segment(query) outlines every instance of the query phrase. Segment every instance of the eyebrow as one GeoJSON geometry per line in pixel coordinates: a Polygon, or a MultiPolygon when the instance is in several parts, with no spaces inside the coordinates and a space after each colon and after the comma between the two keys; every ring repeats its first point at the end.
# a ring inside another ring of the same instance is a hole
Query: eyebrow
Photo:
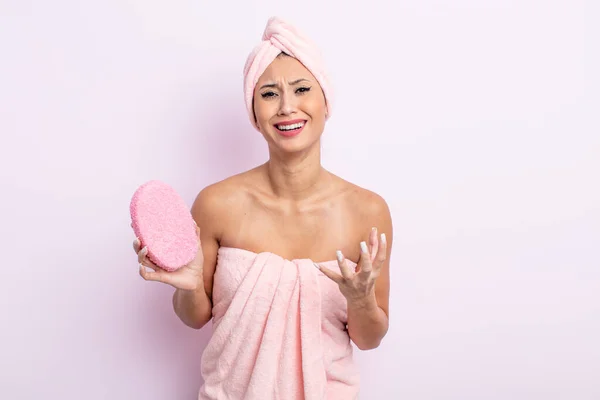
{"type": "MultiPolygon", "coordinates": [[[[304,78],[300,78],[290,82],[289,81],[289,85],[293,85],[292,86],[302,82],[309,82],[309,80],[304,78]]],[[[261,90],[265,88],[273,88],[277,87],[277,84],[273,83],[269,83],[261,86],[260,89],[261,90]]]]}

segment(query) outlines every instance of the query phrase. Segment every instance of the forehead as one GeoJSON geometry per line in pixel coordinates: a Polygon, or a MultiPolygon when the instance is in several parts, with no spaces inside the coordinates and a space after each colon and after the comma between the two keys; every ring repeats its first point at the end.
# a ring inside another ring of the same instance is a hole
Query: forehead
{"type": "Polygon", "coordinates": [[[276,81],[285,80],[285,81],[298,79],[302,78],[310,80],[314,80],[314,76],[312,74],[303,64],[293,57],[286,56],[282,56],[276,58],[266,69],[259,79],[257,86],[260,84],[272,81],[276,81]]]}

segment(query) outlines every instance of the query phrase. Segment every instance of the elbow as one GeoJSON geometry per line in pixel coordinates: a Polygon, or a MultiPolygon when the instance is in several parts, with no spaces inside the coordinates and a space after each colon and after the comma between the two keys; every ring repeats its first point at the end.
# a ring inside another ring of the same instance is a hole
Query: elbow
{"type": "Polygon", "coordinates": [[[173,302],[172,302],[174,311],[178,318],[188,327],[198,330],[202,329],[212,318],[212,309],[206,310],[204,313],[199,310],[194,310],[191,312],[185,309],[179,305],[177,299],[176,294],[173,297],[173,302]]]}
{"type": "Polygon", "coordinates": [[[359,350],[366,351],[375,349],[379,347],[383,339],[384,335],[373,335],[370,337],[357,337],[351,338],[354,343],[359,350]]]}
{"type": "Polygon", "coordinates": [[[180,315],[176,310],[176,313],[180,320],[187,326],[193,329],[199,330],[203,328],[210,320],[212,316],[194,314],[196,315],[186,315],[188,316],[180,315]]]}
{"type": "Polygon", "coordinates": [[[203,321],[197,320],[195,321],[183,321],[185,325],[193,329],[199,330],[205,326],[207,322],[208,321],[203,321]]]}
{"type": "Polygon", "coordinates": [[[381,326],[381,328],[371,332],[367,335],[357,335],[351,338],[354,343],[359,350],[366,351],[375,349],[380,346],[383,339],[386,335],[389,327],[387,319],[385,324],[381,326]]]}
{"type": "Polygon", "coordinates": [[[355,342],[356,345],[358,349],[362,351],[366,351],[375,349],[379,347],[381,343],[381,340],[375,340],[377,341],[363,342],[355,342]]]}

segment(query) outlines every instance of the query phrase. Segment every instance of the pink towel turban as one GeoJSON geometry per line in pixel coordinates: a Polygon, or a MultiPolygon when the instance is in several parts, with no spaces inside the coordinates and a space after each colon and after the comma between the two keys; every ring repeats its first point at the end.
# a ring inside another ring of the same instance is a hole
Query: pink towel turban
{"type": "Polygon", "coordinates": [[[253,126],[258,129],[255,120],[253,106],[253,96],[255,87],[259,79],[266,69],[281,52],[293,57],[302,63],[314,76],[323,90],[327,106],[327,118],[331,115],[332,97],[333,95],[331,85],[327,77],[323,60],[317,47],[305,36],[299,32],[296,28],[277,17],[272,17],[268,21],[260,44],[255,47],[248,57],[244,69],[244,93],[247,110],[253,126]]]}

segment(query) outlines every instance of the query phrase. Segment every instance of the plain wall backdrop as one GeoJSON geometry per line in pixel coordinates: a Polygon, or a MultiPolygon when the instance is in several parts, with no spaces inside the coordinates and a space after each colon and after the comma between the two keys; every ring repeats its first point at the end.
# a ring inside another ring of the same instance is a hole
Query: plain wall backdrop
{"type": "Polygon", "coordinates": [[[242,68],[247,55],[258,42],[269,16],[280,15],[314,38],[324,54],[337,91],[337,104],[323,138],[323,164],[334,173],[386,197],[392,212],[396,240],[392,257],[391,328],[379,349],[355,353],[362,371],[362,399],[371,400],[600,400],[600,80],[600,9],[598,1],[501,0],[307,1],[76,0],[34,1],[1,0],[0,5],[0,79],[1,267],[0,392],[1,399],[128,399],[163,400],[195,399],[200,385],[200,358],[211,328],[195,331],[184,326],[172,312],[170,286],[144,282],[138,275],[128,208],[132,192],[145,181],[159,178],[173,185],[190,205],[202,187],[266,161],[266,144],[247,120],[242,97],[242,68]]]}

